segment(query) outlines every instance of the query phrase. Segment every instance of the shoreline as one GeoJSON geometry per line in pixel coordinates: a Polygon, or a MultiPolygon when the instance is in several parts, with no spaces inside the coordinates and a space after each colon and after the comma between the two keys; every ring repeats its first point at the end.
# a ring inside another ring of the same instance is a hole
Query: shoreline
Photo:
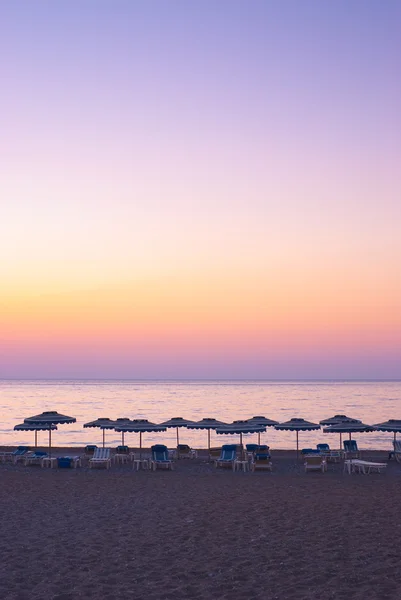
{"type": "MultiPolygon", "coordinates": [[[[51,451],[58,454],[68,452],[78,452],[84,454],[85,447],[80,445],[78,446],[52,446],[51,451]]],[[[390,442],[388,450],[369,448],[360,448],[359,451],[364,454],[389,454],[392,450],[392,445],[390,442]]],[[[275,449],[274,447],[270,447],[270,453],[278,456],[291,455],[296,455],[296,449],[275,449]]],[[[136,446],[127,444],[131,452],[139,453],[140,451],[150,453],[151,451],[151,446],[142,447],[142,449],[136,446]]],[[[0,452],[11,452],[17,449],[19,445],[0,445],[0,452]]],[[[208,455],[208,448],[193,448],[197,451],[200,459],[208,455]]],[[[38,445],[36,449],[39,451],[48,451],[48,445],[38,445]]],[[[116,448],[116,446],[111,446],[106,444],[105,447],[110,449],[112,453],[116,448]]],[[[35,450],[34,445],[28,445],[31,451],[35,450]]],[[[337,448],[330,446],[331,450],[339,450],[337,448]]],[[[99,449],[103,446],[100,444],[96,444],[99,449]]],[[[301,456],[302,447],[299,450],[299,456],[301,456]]],[[[222,446],[213,446],[213,448],[219,448],[222,446]]],[[[175,450],[175,448],[173,447],[168,450],[175,450]]]]}

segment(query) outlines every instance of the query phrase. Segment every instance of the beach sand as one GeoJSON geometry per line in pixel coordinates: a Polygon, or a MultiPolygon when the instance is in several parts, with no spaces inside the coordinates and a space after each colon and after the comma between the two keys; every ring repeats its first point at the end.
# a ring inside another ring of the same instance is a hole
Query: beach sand
{"type": "MultiPolygon", "coordinates": [[[[214,468],[203,459],[178,461],[175,471],[134,472],[130,465],[114,466],[110,469],[46,469],[0,463],[1,532],[0,599],[5,600],[147,599],[152,600],[285,600],[356,599],[360,600],[401,598],[401,518],[400,514],[401,464],[390,462],[386,474],[356,475],[342,474],[342,464],[330,465],[327,473],[304,473],[301,462],[296,466],[293,452],[273,452],[274,472],[244,473],[214,468]]],[[[383,461],[384,453],[369,456],[383,461]]]]}

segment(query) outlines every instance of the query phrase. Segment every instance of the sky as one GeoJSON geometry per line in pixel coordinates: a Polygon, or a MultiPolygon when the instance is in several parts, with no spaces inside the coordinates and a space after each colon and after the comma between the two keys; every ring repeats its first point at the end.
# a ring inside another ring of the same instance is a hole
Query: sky
{"type": "Polygon", "coordinates": [[[0,378],[199,378],[318,379],[401,378],[401,3],[397,0],[301,0],[151,0],[4,0],[0,5],[0,283],[0,378]]]}

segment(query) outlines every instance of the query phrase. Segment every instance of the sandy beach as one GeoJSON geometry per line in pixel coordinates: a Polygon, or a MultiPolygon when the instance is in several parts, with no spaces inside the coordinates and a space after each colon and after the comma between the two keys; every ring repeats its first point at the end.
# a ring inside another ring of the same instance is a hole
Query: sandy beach
{"type": "MultiPolygon", "coordinates": [[[[217,470],[203,458],[177,461],[175,471],[133,472],[131,465],[113,466],[110,470],[68,469],[45,469],[0,463],[2,520],[1,531],[0,597],[4,600],[138,599],[163,600],[259,600],[377,599],[396,598],[401,588],[400,553],[401,520],[398,500],[401,488],[401,465],[391,461],[385,474],[343,475],[342,464],[330,464],[328,473],[304,473],[301,460],[297,466],[292,452],[273,452],[274,472],[247,473],[217,470]]],[[[383,460],[385,453],[371,453],[368,457],[383,460]]]]}

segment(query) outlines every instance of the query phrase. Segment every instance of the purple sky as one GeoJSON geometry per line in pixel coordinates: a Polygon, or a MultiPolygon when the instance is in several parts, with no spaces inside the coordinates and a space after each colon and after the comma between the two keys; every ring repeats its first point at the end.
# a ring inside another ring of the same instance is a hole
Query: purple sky
{"type": "Polygon", "coordinates": [[[123,377],[401,377],[401,238],[398,231],[401,217],[401,1],[145,1],[93,0],[5,1],[0,4],[1,160],[0,274],[3,288],[0,318],[0,377],[88,376],[123,377]]]}

